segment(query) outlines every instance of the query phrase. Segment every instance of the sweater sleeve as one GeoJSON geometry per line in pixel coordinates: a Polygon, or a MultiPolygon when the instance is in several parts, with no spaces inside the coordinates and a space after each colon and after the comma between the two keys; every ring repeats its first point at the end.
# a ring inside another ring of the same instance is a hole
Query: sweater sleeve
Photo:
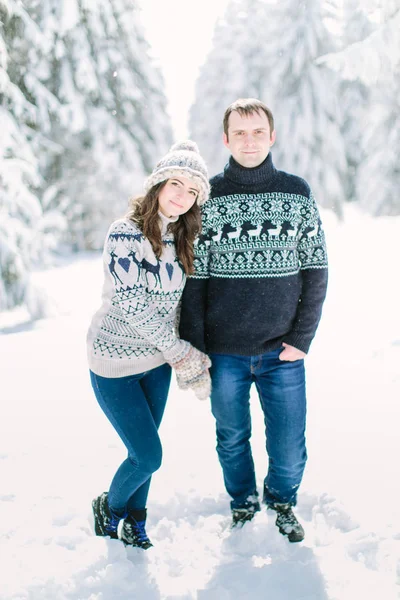
{"type": "Polygon", "coordinates": [[[202,232],[195,244],[194,274],[188,278],[185,287],[182,298],[179,332],[182,339],[189,341],[192,345],[203,352],[206,352],[205,337],[205,326],[206,304],[209,275],[209,261],[211,238],[210,236],[211,232],[207,225],[206,217],[203,214],[202,225],[202,232]]]}
{"type": "Polygon", "coordinates": [[[112,299],[113,304],[119,307],[125,318],[138,335],[157,347],[164,355],[167,360],[175,361],[186,353],[188,344],[178,338],[173,322],[168,322],[159,315],[150,304],[146,286],[145,271],[141,265],[142,255],[142,244],[143,236],[140,232],[122,235],[119,229],[111,228],[106,241],[104,253],[104,258],[107,262],[110,274],[114,282],[114,293],[112,299]]]}
{"type": "Polygon", "coordinates": [[[315,200],[311,191],[304,211],[298,246],[298,250],[302,281],[302,289],[295,320],[291,331],[285,336],[283,341],[307,353],[314,337],[321,317],[323,303],[326,295],[328,278],[328,266],[325,236],[321,220],[315,200]]]}

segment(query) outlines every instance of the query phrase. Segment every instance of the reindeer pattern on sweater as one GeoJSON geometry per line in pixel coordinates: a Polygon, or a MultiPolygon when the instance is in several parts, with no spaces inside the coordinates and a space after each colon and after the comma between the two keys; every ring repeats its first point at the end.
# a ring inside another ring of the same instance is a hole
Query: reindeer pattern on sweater
{"type": "Polygon", "coordinates": [[[89,365],[92,371],[101,376],[110,377],[120,377],[143,372],[164,363],[165,359],[162,353],[177,344],[176,322],[177,310],[185,283],[186,277],[176,254],[173,236],[168,230],[169,219],[161,216],[163,249],[161,257],[157,258],[150,243],[134,222],[128,219],[120,219],[112,224],[107,234],[103,254],[104,282],[101,307],[93,317],[87,338],[89,365]]]}

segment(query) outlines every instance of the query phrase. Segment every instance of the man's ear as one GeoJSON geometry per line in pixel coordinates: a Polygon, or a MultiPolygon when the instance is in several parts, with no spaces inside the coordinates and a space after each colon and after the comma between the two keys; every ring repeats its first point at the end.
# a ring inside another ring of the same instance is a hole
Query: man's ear
{"type": "Polygon", "coordinates": [[[276,132],[275,130],[271,133],[270,140],[270,146],[271,146],[275,143],[276,137],[276,132]]]}
{"type": "Polygon", "coordinates": [[[223,142],[226,147],[229,148],[229,142],[228,137],[225,133],[224,131],[223,133],[223,142]]]}

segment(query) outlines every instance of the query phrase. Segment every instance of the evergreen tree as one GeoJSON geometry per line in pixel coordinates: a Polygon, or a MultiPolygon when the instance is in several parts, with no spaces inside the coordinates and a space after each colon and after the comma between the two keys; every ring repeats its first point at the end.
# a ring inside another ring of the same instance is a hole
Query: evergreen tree
{"type": "Polygon", "coordinates": [[[0,139],[0,310],[11,308],[27,299],[32,313],[40,317],[41,310],[31,286],[29,275],[32,263],[46,260],[48,249],[54,246],[54,231],[65,223],[57,216],[44,213],[38,195],[38,190],[42,183],[38,157],[46,141],[44,132],[47,112],[51,109],[57,110],[58,101],[43,89],[36,76],[37,58],[43,50],[45,40],[22,5],[12,0],[0,0],[0,44],[1,48],[0,71],[0,113],[2,133],[0,139]]]}
{"type": "Polygon", "coordinates": [[[317,62],[328,66],[340,74],[342,78],[349,80],[359,80],[369,86],[374,86],[379,82],[392,81],[400,58],[400,0],[386,0],[382,2],[378,0],[368,0],[369,9],[368,14],[373,18],[371,25],[373,30],[366,38],[354,42],[342,50],[329,53],[319,58],[317,62]]]}
{"type": "Polygon", "coordinates": [[[161,75],[149,59],[149,47],[143,36],[136,4],[129,0],[94,0],[89,3],[78,0],[50,0],[39,5],[34,0],[30,0],[35,6],[35,17],[41,29],[47,31],[55,52],[45,85],[59,100],[63,107],[61,116],[52,118],[53,141],[61,148],[56,157],[43,166],[47,188],[51,185],[50,206],[61,206],[68,218],[69,234],[76,249],[101,247],[105,231],[110,221],[126,212],[128,196],[142,191],[143,178],[151,171],[156,159],[167,150],[171,140],[171,128],[165,109],[166,103],[161,75]]]}
{"type": "Polygon", "coordinates": [[[365,40],[362,45],[369,48],[372,41],[380,58],[380,67],[376,72],[375,84],[371,86],[371,106],[362,141],[362,145],[365,158],[358,172],[357,183],[357,195],[360,205],[371,214],[376,216],[387,215],[391,216],[400,215],[400,199],[399,195],[400,175],[399,157],[400,149],[400,0],[390,0],[383,5],[377,4],[380,14],[380,22],[376,31],[365,40]]]}
{"type": "Polygon", "coordinates": [[[265,0],[231,0],[226,10],[225,16],[217,22],[214,34],[212,48],[201,70],[196,85],[195,101],[190,110],[189,128],[191,137],[196,140],[212,175],[223,169],[229,154],[222,142],[222,121],[224,112],[228,105],[240,97],[257,97],[262,99],[265,85],[264,80],[268,72],[265,56],[265,40],[268,36],[268,12],[266,8],[265,0]]]}
{"type": "MultiPolygon", "coordinates": [[[[34,296],[29,291],[29,273],[33,265],[45,263],[51,251],[63,241],[75,248],[100,248],[110,221],[126,212],[128,196],[142,191],[143,179],[171,143],[171,129],[165,108],[166,104],[161,76],[149,57],[149,47],[143,36],[136,4],[130,0],[94,0],[89,3],[84,0],[0,0],[1,21],[0,38],[0,112],[2,127],[0,152],[0,309],[9,308],[34,296]]],[[[32,302],[32,310],[38,311],[38,303],[32,302]]]]}
{"type": "Polygon", "coordinates": [[[365,157],[358,171],[357,184],[357,195],[360,205],[371,214],[377,216],[387,215],[391,216],[400,215],[400,199],[399,195],[400,175],[399,155],[400,149],[400,63],[393,69],[393,79],[375,88],[372,93],[372,109],[369,114],[363,137],[363,150],[365,157]]]}
{"type": "Polygon", "coordinates": [[[270,17],[275,26],[271,41],[279,57],[274,66],[272,75],[271,104],[276,119],[277,139],[274,150],[274,158],[278,167],[301,176],[309,182],[319,203],[326,208],[331,208],[340,218],[345,197],[344,181],[347,166],[339,112],[337,104],[339,79],[334,73],[316,64],[317,58],[335,47],[337,42],[333,32],[335,24],[340,24],[336,4],[314,0],[308,0],[299,4],[297,0],[284,0],[270,8],[270,17]]]}
{"type": "MultiPolygon", "coordinates": [[[[346,156],[348,167],[346,175],[346,198],[350,201],[356,201],[356,183],[358,175],[358,169],[365,158],[362,142],[365,127],[371,107],[370,88],[360,80],[345,80],[340,81],[339,92],[339,102],[341,118],[341,128],[344,141],[346,156]]],[[[360,0],[345,0],[343,10],[343,27],[341,48],[345,48],[366,38],[372,31],[373,27],[365,12],[360,0]]]]}
{"type": "Polygon", "coordinates": [[[334,47],[334,39],[326,25],[328,17],[334,18],[333,8],[330,15],[319,0],[309,0],[299,4],[297,0],[285,0],[275,3],[264,0],[232,0],[227,9],[225,19],[217,25],[212,50],[203,67],[197,84],[196,99],[191,111],[190,126],[192,136],[199,144],[213,172],[221,169],[227,155],[221,148],[221,122],[225,108],[238,97],[257,97],[270,106],[275,117],[277,140],[272,153],[277,167],[299,175],[308,180],[320,203],[340,214],[345,193],[343,185],[346,161],[337,105],[338,78],[328,69],[317,66],[315,60],[334,47]]]}
{"type": "Polygon", "coordinates": [[[362,207],[373,215],[400,215],[400,203],[398,191],[400,180],[400,170],[398,164],[398,157],[400,150],[400,108],[399,104],[400,90],[400,0],[388,0],[383,4],[375,0],[370,0],[369,7],[375,23],[374,31],[364,39],[350,45],[340,52],[322,57],[323,61],[350,81],[359,81],[368,86],[370,93],[370,106],[361,142],[363,159],[357,173],[356,186],[357,200],[362,207]]]}

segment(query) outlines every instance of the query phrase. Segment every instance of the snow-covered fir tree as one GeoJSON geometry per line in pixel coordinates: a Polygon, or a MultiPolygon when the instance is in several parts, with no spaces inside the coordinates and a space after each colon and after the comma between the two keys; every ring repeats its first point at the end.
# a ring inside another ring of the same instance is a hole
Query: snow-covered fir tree
{"type": "MultiPolygon", "coordinates": [[[[371,106],[370,99],[370,88],[359,79],[353,80],[342,79],[339,86],[339,107],[341,118],[341,128],[344,141],[347,162],[346,183],[346,198],[350,201],[357,201],[356,184],[358,173],[358,169],[365,157],[362,144],[363,135],[371,106]]],[[[341,38],[341,47],[345,48],[366,38],[373,31],[373,26],[365,11],[365,4],[358,0],[344,0],[342,18],[343,26],[341,38]]]]}
{"type": "Polygon", "coordinates": [[[398,159],[400,148],[400,0],[387,0],[383,3],[377,0],[369,0],[367,4],[371,20],[374,25],[374,31],[365,39],[355,42],[338,53],[325,56],[320,60],[351,81],[360,81],[369,87],[370,93],[370,108],[365,122],[361,145],[363,160],[358,170],[356,182],[356,193],[358,202],[365,210],[374,215],[400,215],[400,201],[399,197],[400,171],[398,159]]]}
{"type": "Polygon", "coordinates": [[[319,202],[340,215],[345,193],[343,185],[346,161],[337,102],[338,78],[328,69],[317,66],[315,60],[335,47],[334,36],[326,26],[329,15],[325,3],[315,0],[300,3],[296,0],[283,0],[278,3],[265,0],[232,0],[227,7],[225,18],[217,26],[212,50],[202,69],[197,86],[196,99],[191,111],[190,128],[192,136],[198,141],[210,164],[211,172],[219,170],[226,155],[221,148],[221,121],[225,108],[238,97],[258,97],[272,108],[276,122],[277,140],[272,154],[277,167],[302,176],[309,181],[319,202]]]}
{"type": "Polygon", "coordinates": [[[366,38],[355,42],[343,49],[320,57],[317,62],[328,66],[340,74],[342,78],[350,80],[358,79],[367,85],[373,86],[379,81],[392,80],[400,58],[400,45],[399,41],[400,31],[400,0],[363,0],[363,6],[374,30],[366,38]]]}
{"type": "Polygon", "coordinates": [[[399,162],[400,148],[400,61],[393,70],[393,77],[391,81],[386,81],[373,89],[371,96],[372,100],[371,104],[372,108],[369,113],[362,141],[362,146],[365,157],[359,169],[356,186],[359,203],[364,209],[375,216],[388,215],[400,215],[400,166],[399,162]]]}
{"type": "MultiPolygon", "coordinates": [[[[342,213],[342,205],[345,198],[344,180],[347,167],[343,136],[341,132],[341,119],[338,104],[338,94],[339,78],[327,69],[317,66],[316,59],[335,47],[337,42],[333,32],[335,23],[339,26],[339,17],[335,3],[309,0],[300,3],[296,0],[283,0],[269,6],[269,14],[273,30],[267,43],[272,44],[278,57],[272,69],[270,101],[276,120],[277,139],[274,150],[274,158],[278,167],[304,177],[310,184],[319,203],[326,208],[331,208],[340,217],[342,213]]],[[[268,97],[267,87],[263,96],[268,97]]]]}
{"type": "Polygon", "coordinates": [[[377,2],[375,14],[378,21],[378,29],[366,39],[362,45],[369,48],[372,41],[380,58],[381,68],[377,70],[375,83],[371,87],[371,102],[372,110],[369,114],[368,124],[365,129],[363,139],[363,149],[366,157],[359,171],[357,181],[357,195],[361,206],[370,213],[376,216],[387,215],[400,215],[400,168],[399,164],[400,146],[400,0],[388,0],[384,3],[377,2]]]}
{"type": "Polygon", "coordinates": [[[161,74],[149,58],[149,47],[143,35],[136,3],[129,0],[23,0],[0,0],[1,21],[0,56],[0,110],[2,134],[0,144],[0,309],[9,308],[32,297],[29,286],[29,273],[33,265],[44,265],[49,254],[61,241],[77,249],[101,247],[106,229],[112,219],[125,213],[129,196],[142,191],[143,179],[171,143],[171,132],[161,74]]]}
{"type": "Polygon", "coordinates": [[[57,101],[40,83],[37,70],[38,58],[45,50],[46,41],[22,4],[13,0],[0,0],[0,115],[1,125],[0,148],[0,310],[8,309],[27,300],[33,316],[40,316],[41,309],[30,282],[29,272],[33,263],[43,262],[49,250],[55,246],[55,235],[66,224],[62,216],[44,212],[38,192],[43,183],[38,158],[49,142],[45,134],[49,132],[49,111],[57,112],[59,105],[57,101]]]}
{"type": "Polygon", "coordinates": [[[208,164],[210,173],[215,174],[222,169],[229,155],[222,142],[222,121],[224,112],[228,105],[239,97],[256,97],[263,99],[265,83],[269,71],[265,56],[265,38],[267,38],[268,22],[265,0],[231,0],[223,17],[216,24],[213,39],[212,48],[201,70],[196,85],[195,100],[190,110],[189,126],[190,134],[197,143],[208,164]]]}
{"type": "Polygon", "coordinates": [[[52,119],[53,140],[60,148],[57,158],[44,164],[48,206],[61,206],[68,218],[69,232],[76,248],[97,248],[101,246],[108,223],[126,211],[128,196],[142,191],[143,180],[156,161],[169,147],[171,140],[171,129],[165,108],[166,104],[162,77],[149,58],[149,46],[144,38],[136,3],[129,0],[93,0],[89,2],[74,0],[48,0],[44,3],[29,0],[35,8],[36,21],[52,40],[54,55],[45,85],[62,103],[62,117],[52,119]]]}

